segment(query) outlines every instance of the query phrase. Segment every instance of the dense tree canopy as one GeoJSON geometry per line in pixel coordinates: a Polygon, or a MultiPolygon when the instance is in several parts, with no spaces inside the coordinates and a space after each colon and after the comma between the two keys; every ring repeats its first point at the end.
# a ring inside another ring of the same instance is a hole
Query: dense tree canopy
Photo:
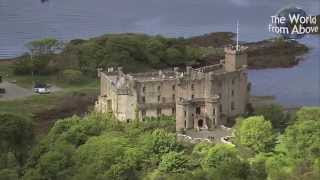
{"type": "Polygon", "coordinates": [[[44,75],[44,70],[47,74],[55,71],[63,71],[67,69],[71,69],[78,70],[85,74],[96,75],[97,68],[105,68],[111,66],[123,66],[125,71],[137,71],[177,66],[196,63],[200,58],[201,54],[199,48],[189,46],[187,41],[182,38],[165,38],[161,36],[150,36],[142,34],[110,34],[87,40],[74,40],[66,44],[64,48],[58,40],[50,38],[43,39],[31,42],[26,45],[30,50],[32,57],[26,56],[22,61],[18,61],[15,66],[15,72],[18,74],[27,74],[34,71],[36,72],[40,71],[44,75]],[[61,50],[61,53],[53,55],[57,49],[61,50]],[[139,65],[139,69],[135,68],[139,65]]]}
{"type": "Polygon", "coordinates": [[[141,122],[135,121],[128,123],[119,122],[109,115],[92,113],[82,118],[76,116],[57,121],[50,131],[33,149],[22,171],[18,171],[19,166],[13,153],[17,147],[31,148],[25,144],[30,136],[22,127],[31,127],[27,121],[20,117],[6,114],[1,116],[1,148],[0,179],[15,179],[20,178],[28,180],[44,180],[48,179],[55,180],[82,180],[90,179],[94,180],[115,179],[148,179],[152,180],[169,179],[186,179],[223,180],[227,179],[238,180],[263,180],[267,179],[276,180],[306,179],[314,180],[320,178],[320,144],[319,140],[320,132],[320,125],[316,113],[320,108],[307,109],[303,107],[297,114],[297,120],[287,127],[283,134],[279,134],[278,141],[274,149],[275,137],[271,123],[260,116],[255,116],[244,119],[236,126],[235,137],[236,145],[201,143],[195,145],[177,141],[174,131],[174,117],[148,118],[141,122]],[[248,155],[241,152],[245,148],[250,149],[253,153],[248,155]],[[2,162],[6,158],[6,165],[2,162]],[[15,135],[9,137],[8,133],[15,135]]]}
{"type": "Polygon", "coordinates": [[[270,105],[256,108],[254,114],[263,116],[264,118],[272,123],[272,127],[278,131],[282,131],[281,132],[287,127],[290,122],[291,118],[289,114],[288,113],[284,113],[284,111],[282,107],[279,105],[274,104],[270,105]]]}
{"type": "Polygon", "coordinates": [[[12,153],[18,166],[22,167],[26,160],[27,155],[34,142],[33,124],[30,120],[20,116],[12,114],[0,114],[0,152],[3,158],[2,161],[5,167],[8,162],[8,156],[12,153]]]}
{"type": "Polygon", "coordinates": [[[265,120],[263,116],[255,116],[247,118],[241,121],[240,124],[236,130],[236,143],[241,146],[251,149],[252,151],[256,153],[261,152],[267,152],[271,150],[272,149],[275,142],[275,135],[273,131],[272,126],[270,122],[265,120]]]}

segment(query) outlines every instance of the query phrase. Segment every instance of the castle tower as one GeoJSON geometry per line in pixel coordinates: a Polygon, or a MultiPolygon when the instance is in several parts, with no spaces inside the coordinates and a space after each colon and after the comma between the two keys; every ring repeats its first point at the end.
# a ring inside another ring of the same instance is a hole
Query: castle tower
{"type": "Polygon", "coordinates": [[[247,47],[241,46],[239,44],[239,22],[237,21],[236,46],[233,46],[227,47],[224,49],[225,53],[225,69],[228,73],[229,72],[235,71],[239,69],[246,68],[247,66],[247,55],[246,51],[247,47]]]}
{"type": "Polygon", "coordinates": [[[225,69],[228,73],[229,72],[235,71],[247,67],[247,55],[246,51],[247,47],[241,46],[236,47],[232,46],[231,47],[227,47],[224,49],[225,53],[225,65],[224,63],[225,69]]]}

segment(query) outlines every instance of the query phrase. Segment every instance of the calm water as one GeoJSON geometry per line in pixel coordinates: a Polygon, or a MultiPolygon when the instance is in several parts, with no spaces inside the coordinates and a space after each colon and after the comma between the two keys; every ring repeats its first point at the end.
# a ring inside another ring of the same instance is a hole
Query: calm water
{"type": "MultiPolygon", "coordinates": [[[[266,29],[270,21],[269,17],[277,12],[280,8],[294,5],[302,8],[310,14],[320,14],[318,0],[307,0],[303,1],[293,0],[271,0],[264,2],[257,0],[227,0],[223,1],[213,0],[50,0],[44,4],[39,0],[0,0],[0,59],[16,56],[26,51],[24,44],[33,40],[48,37],[53,37],[63,40],[68,40],[76,38],[87,38],[113,32],[141,32],[151,34],[160,34],[168,36],[191,36],[216,31],[235,31],[235,23],[238,18],[240,23],[241,40],[248,41],[259,40],[273,36],[266,29]]],[[[253,93],[259,95],[277,95],[282,104],[305,105],[320,105],[319,94],[319,63],[317,58],[320,54],[319,50],[319,39],[315,38],[301,40],[316,49],[306,56],[305,62],[293,69],[266,70],[249,72],[253,85],[253,93]]]]}
{"type": "Polygon", "coordinates": [[[310,52],[303,57],[305,59],[299,65],[292,68],[283,68],[263,70],[250,70],[248,74],[253,86],[252,90],[252,94],[257,95],[274,95],[280,103],[286,106],[298,106],[302,105],[319,106],[320,104],[320,46],[320,36],[316,37],[309,36],[302,39],[301,42],[305,43],[311,48],[312,48],[310,52]]]}

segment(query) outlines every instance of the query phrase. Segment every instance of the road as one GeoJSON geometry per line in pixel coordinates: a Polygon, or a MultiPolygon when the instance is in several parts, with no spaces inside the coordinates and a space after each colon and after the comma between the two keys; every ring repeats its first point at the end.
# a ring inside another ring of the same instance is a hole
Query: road
{"type": "MultiPolygon", "coordinates": [[[[4,82],[0,83],[0,88],[5,88],[6,92],[5,94],[0,94],[0,101],[2,101],[13,100],[30,96],[35,94],[31,88],[29,89],[23,88],[13,83],[8,82],[6,81],[2,81],[4,82]]],[[[51,92],[54,92],[62,90],[61,88],[54,86],[53,85],[50,89],[51,92]]]]}

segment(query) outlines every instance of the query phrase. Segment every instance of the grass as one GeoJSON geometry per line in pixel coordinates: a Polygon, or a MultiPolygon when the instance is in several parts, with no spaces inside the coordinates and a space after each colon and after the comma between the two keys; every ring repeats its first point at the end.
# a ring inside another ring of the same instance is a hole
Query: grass
{"type": "Polygon", "coordinates": [[[75,88],[64,89],[66,90],[62,91],[49,94],[41,95],[36,94],[28,97],[14,100],[6,101],[0,101],[0,113],[11,113],[23,115],[27,116],[31,118],[33,117],[33,114],[39,112],[51,109],[59,105],[63,98],[74,93],[81,93],[92,94],[97,92],[97,88],[88,86],[80,88],[75,89],[75,88]]]}
{"type": "Polygon", "coordinates": [[[17,100],[0,101],[0,113],[11,113],[23,115],[32,118],[34,114],[40,112],[48,110],[57,107],[64,98],[64,97],[69,96],[75,93],[93,94],[98,92],[98,86],[99,84],[98,79],[91,78],[86,76],[81,83],[75,84],[70,84],[63,82],[59,80],[57,75],[43,76],[20,76],[14,75],[12,65],[13,61],[0,61],[0,73],[5,81],[16,81],[16,85],[26,88],[32,88],[34,81],[39,81],[55,85],[63,89],[60,91],[49,94],[41,95],[36,94],[28,97],[16,99],[17,100]]]}

